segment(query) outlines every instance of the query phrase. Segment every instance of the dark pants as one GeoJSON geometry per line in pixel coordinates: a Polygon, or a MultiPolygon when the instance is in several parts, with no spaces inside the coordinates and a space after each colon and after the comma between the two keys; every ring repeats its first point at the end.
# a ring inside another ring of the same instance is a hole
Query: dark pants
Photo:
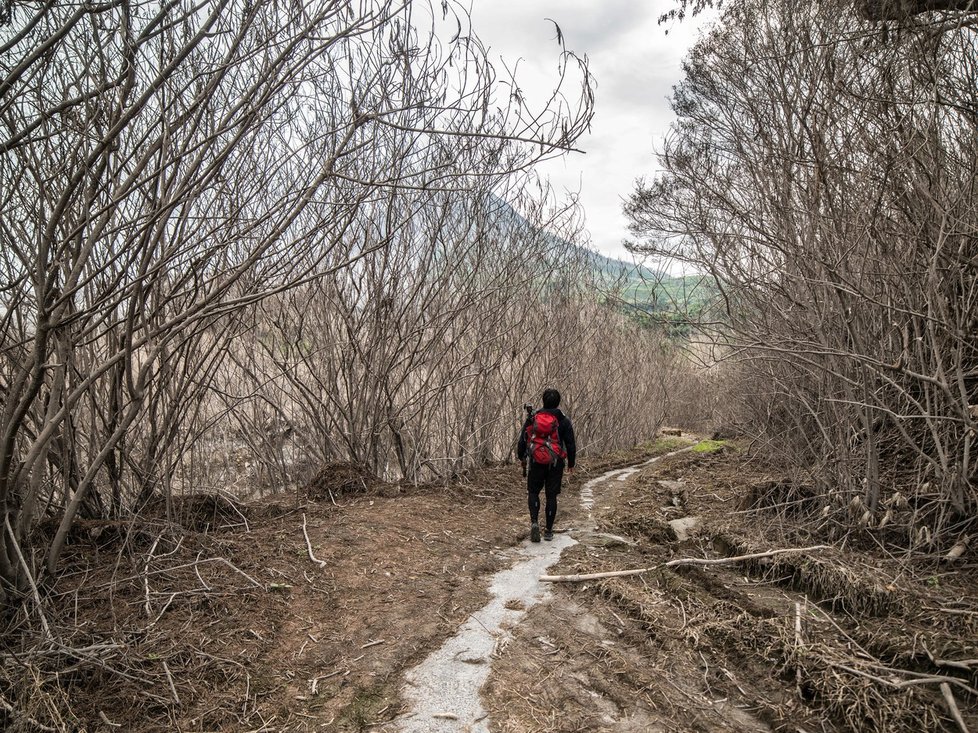
{"type": "Polygon", "coordinates": [[[546,504],[545,508],[546,530],[552,530],[557,511],[557,497],[560,493],[564,464],[562,460],[553,466],[546,464],[538,464],[530,459],[528,468],[527,483],[529,512],[532,523],[538,523],[540,504],[540,490],[545,488],[546,504]]]}

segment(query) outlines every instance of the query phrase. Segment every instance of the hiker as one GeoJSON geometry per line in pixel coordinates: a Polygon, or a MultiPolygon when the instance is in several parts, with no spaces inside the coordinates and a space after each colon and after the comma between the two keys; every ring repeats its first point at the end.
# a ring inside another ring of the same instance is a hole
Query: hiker
{"type": "Polygon", "coordinates": [[[540,506],[539,492],[544,488],[546,499],[544,540],[553,540],[553,527],[557,511],[557,497],[561,489],[561,482],[565,466],[569,475],[574,470],[576,455],[576,444],[571,421],[558,409],[562,395],[555,389],[549,387],[542,394],[543,408],[531,414],[523,425],[518,444],[517,455],[523,466],[527,481],[528,501],[531,523],[530,541],[540,542],[540,530],[538,518],[540,506]]]}

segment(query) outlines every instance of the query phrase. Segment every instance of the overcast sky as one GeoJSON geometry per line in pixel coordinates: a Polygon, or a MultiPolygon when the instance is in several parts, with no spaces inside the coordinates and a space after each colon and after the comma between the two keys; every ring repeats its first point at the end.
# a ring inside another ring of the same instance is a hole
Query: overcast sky
{"type": "Polygon", "coordinates": [[[654,153],[673,119],[667,100],[673,86],[681,80],[681,58],[708,22],[704,17],[659,26],[656,19],[674,5],[674,0],[472,0],[472,28],[489,49],[492,60],[505,59],[510,68],[520,59],[518,78],[525,94],[542,105],[556,78],[559,50],[550,18],[560,25],[566,48],[587,57],[597,85],[595,114],[591,133],[576,144],[587,152],[547,163],[541,168],[559,192],[579,190],[594,248],[609,256],[626,257],[622,240],[627,237],[626,222],[621,210],[623,198],[633,189],[635,178],[652,175],[656,168],[654,153]]]}

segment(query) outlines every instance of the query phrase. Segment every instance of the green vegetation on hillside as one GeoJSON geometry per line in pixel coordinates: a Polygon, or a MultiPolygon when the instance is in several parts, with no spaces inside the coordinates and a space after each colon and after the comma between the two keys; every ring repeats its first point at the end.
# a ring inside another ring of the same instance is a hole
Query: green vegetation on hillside
{"type": "Polygon", "coordinates": [[[664,327],[673,336],[688,336],[695,324],[716,319],[714,314],[718,291],[711,276],[696,274],[681,275],[675,276],[657,272],[643,266],[631,264],[594,254],[595,268],[603,285],[604,301],[616,306],[643,325],[664,327]]]}

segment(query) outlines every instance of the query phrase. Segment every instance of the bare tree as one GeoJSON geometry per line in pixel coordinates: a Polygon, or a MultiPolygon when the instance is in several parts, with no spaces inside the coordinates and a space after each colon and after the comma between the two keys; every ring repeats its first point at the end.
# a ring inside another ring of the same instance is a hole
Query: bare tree
{"type": "Polygon", "coordinates": [[[975,50],[972,31],[953,20],[933,24],[928,20],[896,37],[883,27],[867,31],[858,19],[819,6],[760,0],[730,5],[717,31],[692,52],[673,102],[679,118],[662,155],[667,174],[635,193],[628,207],[636,233],[649,236],[643,249],[679,256],[714,277],[728,315],[720,331],[731,352],[750,363],[746,406],[777,452],[813,467],[831,507],[855,501],[861,523],[883,522],[888,498],[896,488],[918,497],[916,515],[905,517],[904,542],[914,546],[921,537],[952,536],[975,517],[976,491],[974,403],[978,402],[974,247],[976,242],[974,88],[975,50]]]}
{"type": "Polygon", "coordinates": [[[284,13],[277,2],[151,3],[16,5],[0,34],[6,64],[0,81],[3,128],[2,307],[0,338],[0,504],[7,519],[0,559],[4,598],[27,589],[33,570],[21,550],[38,510],[60,514],[60,527],[47,549],[47,569],[54,573],[69,528],[78,514],[102,515],[134,508],[171,482],[176,446],[187,443],[192,418],[207,406],[206,394],[246,321],[235,315],[301,284],[347,268],[391,244],[391,235],[417,213],[409,207],[387,207],[384,227],[363,212],[398,191],[463,190],[484,179],[499,180],[569,146],[588,123],[591,99],[586,68],[566,52],[560,57],[566,84],[583,84],[583,94],[568,99],[560,88],[547,109],[532,111],[514,99],[497,104],[497,78],[477,40],[466,33],[465,14],[452,4],[377,2],[361,4],[326,0],[284,13]],[[460,32],[443,42],[439,26],[451,22],[460,32]]]}

